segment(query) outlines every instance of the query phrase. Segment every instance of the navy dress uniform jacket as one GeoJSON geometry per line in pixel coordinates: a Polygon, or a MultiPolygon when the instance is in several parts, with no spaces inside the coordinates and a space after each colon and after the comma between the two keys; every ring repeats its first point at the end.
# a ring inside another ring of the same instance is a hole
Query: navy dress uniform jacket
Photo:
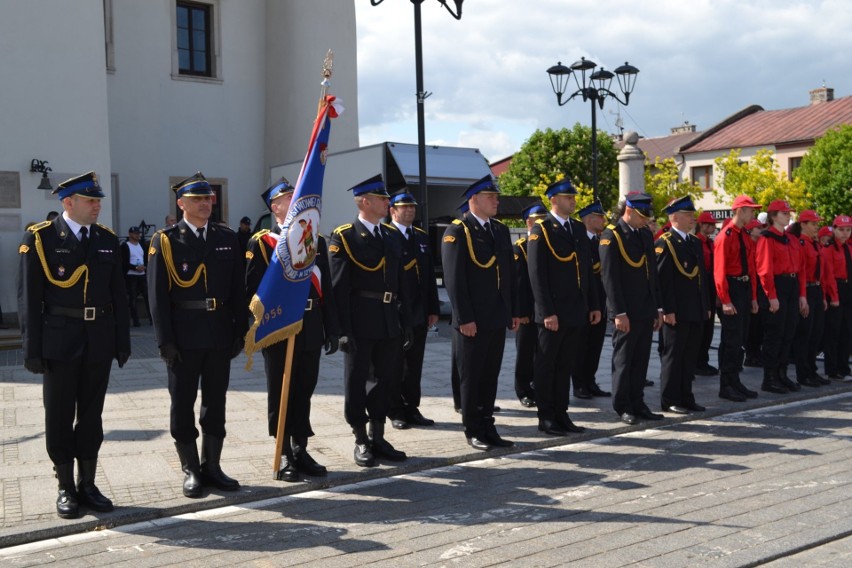
{"type": "Polygon", "coordinates": [[[208,222],[206,238],[202,243],[182,219],[175,225],[156,232],[150,243],[148,273],[149,299],[158,345],[175,344],[180,351],[191,349],[221,349],[230,351],[236,337],[244,337],[248,329],[244,290],[245,264],[234,230],[212,222],[208,222]],[[211,303],[215,301],[217,307],[213,310],[179,308],[182,302],[207,301],[211,303]],[[169,245],[164,255],[164,244],[167,240],[169,245]],[[199,267],[203,264],[205,268],[199,273],[199,267]]]}
{"type": "Polygon", "coordinates": [[[655,245],[663,311],[666,314],[675,313],[678,322],[703,322],[708,316],[711,283],[707,277],[700,240],[690,234],[686,240],[672,230],[664,233],[655,245]]]}
{"type": "Polygon", "coordinates": [[[491,218],[493,240],[473,216],[469,215],[465,220],[456,220],[446,229],[442,242],[442,257],[445,283],[453,309],[453,327],[458,329],[461,324],[475,322],[478,329],[495,329],[511,327],[511,320],[519,313],[513,250],[508,228],[497,220],[491,218]]]}
{"type": "Polygon", "coordinates": [[[657,317],[658,308],[662,308],[652,235],[648,229],[632,230],[623,219],[619,219],[615,225],[610,225],[602,232],[599,249],[602,266],[602,277],[607,299],[610,318],[625,312],[629,319],[653,320],[657,317]]]}
{"type": "Polygon", "coordinates": [[[526,317],[530,318],[530,322],[534,322],[534,303],[533,294],[530,282],[528,263],[528,245],[529,241],[524,237],[520,237],[513,245],[513,252],[516,268],[516,282],[518,302],[518,312],[520,317],[526,317]]]}
{"type": "Polygon", "coordinates": [[[413,231],[410,239],[406,239],[396,226],[390,223],[382,224],[390,235],[398,239],[402,254],[402,263],[404,271],[404,280],[408,296],[411,300],[411,310],[412,322],[414,326],[426,325],[428,316],[440,314],[440,308],[431,249],[426,232],[417,227],[412,227],[413,231]]]}
{"type": "Polygon", "coordinates": [[[81,357],[85,348],[89,347],[86,358],[93,361],[113,359],[117,353],[130,353],[129,314],[118,239],[112,231],[101,225],[91,224],[88,247],[84,248],[69,228],[63,217],[59,216],[54,220],[36,224],[25,233],[20,249],[20,269],[18,287],[19,312],[21,319],[24,359],[47,359],[61,361],[70,361],[81,357]],[[86,321],[81,317],[70,317],[48,313],[52,307],[81,309],[85,307],[106,308],[106,313],[97,313],[94,320],[86,321]],[[73,286],[63,287],[83,266],[88,274],[82,274],[73,286]],[[37,240],[43,252],[43,258],[39,257],[37,240]]]}
{"type": "Polygon", "coordinates": [[[590,242],[583,224],[573,219],[569,220],[572,228],[571,234],[552,214],[535,223],[531,231],[528,248],[530,281],[535,301],[535,322],[542,325],[546,317],[557,315],[560,326],[580,326],[588,322],[588,311],[600,310],[597,291],[592,282],[592,256],[590,242]]]}

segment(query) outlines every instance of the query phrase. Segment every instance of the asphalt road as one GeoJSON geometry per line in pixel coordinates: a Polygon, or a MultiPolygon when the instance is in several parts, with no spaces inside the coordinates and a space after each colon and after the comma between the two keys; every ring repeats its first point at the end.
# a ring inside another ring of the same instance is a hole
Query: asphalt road
{"type": "Polygon", "coordinates": [[[842,393],[607,436],[557,447],[543,448],[411,473],[64,537],[0,550],[0,566],[30,566],[50,563],[78,566],[319,566],[588,566],[598,568],[613,566],[852,566],[852,393],[842,393]]]}

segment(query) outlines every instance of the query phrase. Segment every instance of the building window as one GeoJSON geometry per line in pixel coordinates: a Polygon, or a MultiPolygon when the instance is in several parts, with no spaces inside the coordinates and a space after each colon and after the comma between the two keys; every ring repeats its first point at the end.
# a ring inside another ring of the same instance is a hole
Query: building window
{"type": "Polygon", "coordinates": [[[713,167],[709,165],[707,166],[700,166],[691,168],[691,180],[696,184],[704,191],[711,191],[713,188],[713,167]]]}
{"type": "Polygon", "coordinates": [[[178,62],[180,74],[208,77],[212,76],[211,53],[211,37],[212,33],[211,24],[211,5],[177,1],[176,6],[178,62]]]}
{"type": "Polygon", "coordinates": [[[795,170],[801,167],[802,157],[794,157],[789,159],[788,164],[788,177],[791,182],[795,176],[795,170]]]}

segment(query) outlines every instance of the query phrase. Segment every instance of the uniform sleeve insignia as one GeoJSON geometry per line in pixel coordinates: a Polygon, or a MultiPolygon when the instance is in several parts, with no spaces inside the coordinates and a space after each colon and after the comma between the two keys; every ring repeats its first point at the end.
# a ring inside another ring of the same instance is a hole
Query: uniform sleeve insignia
{"type": "Polygon", "coordinates": [[[664,250],[663,247],[656,247],[655,250],[656,254],[662,254],[664,250]]]}
{"type": "Polygon", "coordinates": [[[455,242],[456,238],[453,236],[449,236],[449,235],[443,237],[443,242],[450,243],[451,243],[455,242]]]}
{"type": "Polygon", "coordinates": [[[539,236],[540,235],[535,234],[531,234],[530,236],[529,234],[529,241],[533,241],[538,240],[539,236]]]}
{"type": "Polygon", "coordinates": [[[328,249],[330,253],[336,253],[340,251],[340,247],[339,247],[336,245],[329,245],[328,249]]]}
{"type": "Polygon", "coordinates": [[[27,245],[23,244],[19,246],[19,254],[24,254],[28,252],[29,251],[29,247],[27,245]]]}
{"type": "Polygon", "coordinates": [[[601,239],[600,244],[600,246],[607,246],[611,244],[611,240],[609,239],[601,239]]]}
{"type": "Polygon", "coordinates": [[[254,253],[251,251],[246,251],[245,256],[246,259],[248,260],[252,260],[254,256],[254,253]]]}
{"type": "Polygon", "coordinates": [[[156,250],[154,246],[150,246],[148,252],[149,256],[151,256],[155,255],[157,251],[156,250]]]}

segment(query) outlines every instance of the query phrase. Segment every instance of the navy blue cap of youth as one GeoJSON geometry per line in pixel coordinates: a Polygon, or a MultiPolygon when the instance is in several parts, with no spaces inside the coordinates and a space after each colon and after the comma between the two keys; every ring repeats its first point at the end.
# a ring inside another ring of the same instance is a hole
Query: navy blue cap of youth
{"type": "Polygon", "coordinates": [[[352,192],[355,197],[367,194],[388,198],[390,197],[386,190],[381,174],[379,174],[359,183],[348,190],[352,192]]]}
{"type": "Polygon", "coordinates": [[[570,180],[566,177],[549,185],[545,193],[548,198],[558,195],[576,195],[576,190],[570,180]]]}
{"type": "Polygon", "coordinates": [[[578,212],[578,217],[583,218],[591,214],[597,214],[595,215],[606,216],[602,205],[600,201],[595,201],[587,206],[583,208],[578,212]]]}
{"type": "Polygon", "coordinates": [[[198,172],[192,176],[183,180],[172,186],[172,189],[175,193],[177,198],[190,197],[212,196],[214,193],[211,187],[201,172],[198,172]]]}
{"type": "Polygon", "coordinates": [[[649,194],[642,192],[631,192],[626,195],[626,205],[631,208],[646,212],[649,212],[652,208],[652,198],[649,194]]]}
{"type": "Polygon", "coordinates": [[[500,193],[498,184],[494,178],[489,174],[478,180],[469,186],[462,195],[468,200],[478,193],[500,193]]]}
{"type": "Polygon", "coordinates": [[[281,196],[294,191],[294,188],[286,178],[281,177],[278,181],[264,191],[261,195],[268,208],[271,210],[271,204],[273,200],[281,196]]]}
{"type": "Polygon", "coordinates": [[[413,195],[406,192],[401,192],[393,195],[390,199],[390,206],[405,205],[418,205],[413,195]]]}
{"type": "Polygon", "coordinates": [[[90,198],[95,198],[99,199],[105,197],[98,182],[98,178],[94,171],[91,171],[76,177],[73,177],[59,184],[51,193],[57,195],[60,200],[73,195],[79,195],[90,198]]]}
{"type": "Polygon", "coordinates": [[[522,210],[522,216],[525,221],[530,217],[535,218],[542,217],[546,216],[548,212],[546,208],[539,204],[534,204],[522,210]]]}
{"type": "Polygon", "coordinates": [[[695,212],[695,207],[691,197],[687,195],[682,197],[671,200],[667,205],[665,211],[668,215],[679,211],[695,212]]]}

